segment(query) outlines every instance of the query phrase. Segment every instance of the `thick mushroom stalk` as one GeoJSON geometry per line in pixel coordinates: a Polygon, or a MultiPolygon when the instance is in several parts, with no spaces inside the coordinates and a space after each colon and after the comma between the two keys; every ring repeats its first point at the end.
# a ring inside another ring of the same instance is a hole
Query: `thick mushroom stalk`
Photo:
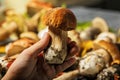
{"type": "Polygon", "coordinates": [[[45,53],[45,58],[48,63],[53,64],[59,64],[63,63],[63,62],[65,59],[67,55],[67,32],[68,30],[72,30],[75,29],[76,25],[76,19],[74,15],[70,10],[65,8],[60,8],[60,7],[58,8],[54,8],[50,10],[45,14],[43,18],[43,22],[48,26],[48,31],[51,37],[51,43],[45,53]]]}
{"type": "Polygon", "coordinates": [[[59,30],[61,29],[55,30],[53,32],[53,30],[49,28],[49,34],[51,35],[52,41],[50,46],[46,52],[45,57],[47,59],[48,63],[62,63],[65,58],[67,54],[66,55],[67,51],[66,53],[67,49],[67,45],[66,47],[67,43],[66,41],[67,39],[67,32],[65,31],[59,30]]]}

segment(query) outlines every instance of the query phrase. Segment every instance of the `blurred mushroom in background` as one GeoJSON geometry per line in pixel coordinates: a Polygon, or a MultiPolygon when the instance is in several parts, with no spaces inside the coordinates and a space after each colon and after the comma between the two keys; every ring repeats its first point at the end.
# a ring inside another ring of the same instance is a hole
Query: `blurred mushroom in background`
{"type": "Polygon", "coordinates": [[[96,80],[119,80],[120,78],[120,64],[114,64],[109,67],[102,70],[97,76],[96,80]]]}
{"type": "Polygon", "coordinates": [[[27,4],[27,13],[31,16],[32,16],[43,9],[47,10],[54,7],[51,3],[38,0],[30,0],[27,4]]]}
{"type": "Polygon", "coordinates": [[[95,40],[95,41],[104,40],[109,42],[116,43],[117,41],[117,35],[115,33],[109,32],[103,32],[99,34],[95,40]]]}
{"type": "Polygon", "coordinates": [[[109,31],[109,27],[106,21],[101,17],[95,17],[91,22],[91,24],[89,25],[90,26],[85,29],[86,30],[80,31],[80,37],[83,41],[86,40],[92,40],[96,39],[96,38],[100,33],[104,32],[108,32],[109,31]]]}

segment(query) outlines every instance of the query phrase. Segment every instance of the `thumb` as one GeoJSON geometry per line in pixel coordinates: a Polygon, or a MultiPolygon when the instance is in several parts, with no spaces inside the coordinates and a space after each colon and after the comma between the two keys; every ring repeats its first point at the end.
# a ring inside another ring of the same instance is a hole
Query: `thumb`
{"type": "Polygon", "coordinates": [[[37,55],[46,48],[50,40],[50,35],[47,33],[45,33],[44,37],[39,41],[33,45],[22,52],[22,53],[29,54],[31,56],[35,55],[36,54],[37,55]]]}

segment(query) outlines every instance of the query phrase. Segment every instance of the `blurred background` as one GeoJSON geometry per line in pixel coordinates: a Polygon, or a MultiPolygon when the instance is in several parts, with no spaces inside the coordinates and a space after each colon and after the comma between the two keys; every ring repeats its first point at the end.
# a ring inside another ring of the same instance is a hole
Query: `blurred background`
{"type": "MultiPolygon", "coordinates": [[[[62,6],[60,5],[65,4],[68,6],[66,7],[80,6],[88,7],[99,8],[113,10],[120,10],[120,4],[119,6],[120,0],[40,0],[38,1],[48,2],[54,5],[55,6],[62,6]]],[[[20,12],[25,11],[25,8],[24,8],[26,5],[30,0],[0,0],[0,6],[1,4],[3,9],[3,7],[6,8],[13,8],[20,12]]]]}
{"type": "MultiPolygon", "coordinates": [[[[37,1],[46,2],[51,4],[56,7],[62,6],[70,8],[75,14],[77,17],[78,21],[84,22],[85,21],[89,21],[93,19],[93,18],[98,16],[103,18],[107,21],[110,26],[119,27],[120,25],[120,0],[0,0],[0,21],[3,17],[1,13],[5,11],[4,10],[14,9],[17,13],[21,13],[25,14],[23,13],[27,12],[27,7],[29,2],[32,1],[37,1]]],[[[30,3],[29,6],[33,6],[34,5],[30,3]]],[[[40,4],[43,5],[44,7],[44,4],[40,4]]],[[[37,7],[39,5],[38,3],[37,7]]]]}

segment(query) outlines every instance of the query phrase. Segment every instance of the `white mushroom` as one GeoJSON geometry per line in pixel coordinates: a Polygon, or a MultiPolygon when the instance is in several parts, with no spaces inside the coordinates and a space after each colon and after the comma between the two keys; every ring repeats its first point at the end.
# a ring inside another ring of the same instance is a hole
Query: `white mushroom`
{"type": "Polygon", "coordinates": [[[104,19],[100,17],[97,17],[93,19],[92,22],[92,27],[94,27],[98,28],[103,32],[108,32],[109,30],[108,24],[107,23],[104,19]]]}
{"type": "Polygon", "coordinates": [[[109,32],[103,32],[101,33],[97,36],[96,41],[104,40],[109,42],[116,43],[117,41],[117,37],[115,33],[109,32]]]}
{"type": "Polygon", "coordinates": [[[81,39],[79,35],[80,35],[79,32],[78,32],[74,30],[70,30],[72,31],[68,31],[68,37],[70,37],[72,41],[75,41],[79,47],[81,44],[81,39]]]}
{"type": "Polygon", "coordinates": [[[109,62],[110,58],[108,53],[106,53],[108,52],[103,49],[99,49],[94,51],[88,52],[81,60],[80,58],[79,67],[79,71],[81,75],[88,76],[94,76],[99,72],[105,67],[106,67],[109,62]],[[108,58],[105,57],[108,56],[108,58]]]}

